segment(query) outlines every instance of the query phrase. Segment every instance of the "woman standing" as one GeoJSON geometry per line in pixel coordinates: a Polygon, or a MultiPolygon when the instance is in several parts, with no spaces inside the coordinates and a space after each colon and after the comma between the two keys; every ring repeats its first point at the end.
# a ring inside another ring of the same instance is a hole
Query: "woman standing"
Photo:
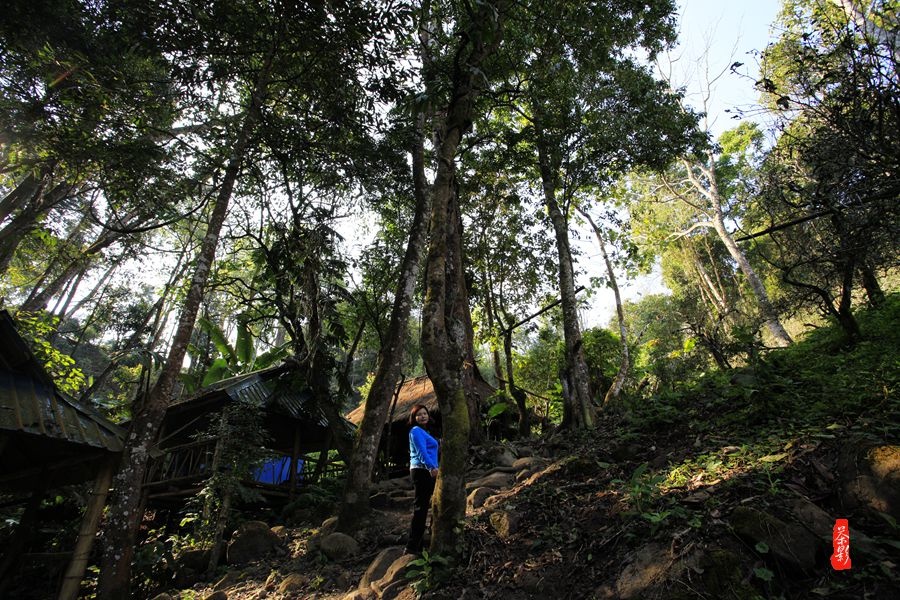
{"type": "Polygon", "coordinates": [[[410,462],[410,472],[415,491],[414,508],[406,550],[408,554],[421,554],[428,512],[438,471],[438,452],[439,442],[426,431],[430,420],[429,412],[424,405],[418,404],[411,409],[408,421],[411,428],[409,434],[410,462]]]}

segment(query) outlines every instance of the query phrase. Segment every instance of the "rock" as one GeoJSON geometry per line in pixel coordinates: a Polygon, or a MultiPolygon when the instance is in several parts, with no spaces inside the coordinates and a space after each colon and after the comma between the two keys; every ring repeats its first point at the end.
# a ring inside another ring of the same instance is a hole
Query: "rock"
{"type": "Polygon", "coordinates": [[[813,570],[818,563],[817,553],[823,553],[823,544],[805,529],[799,526],[791,524],[752,508],[740,506],[734,509],[729,520],[734,532],[754,546],[761,542],[768,546],[770,554],[785,565],[804,570],[813,570]]]}
{"type": "Polygon", "coordinates": [[[210,553],[209,549],[188,549],[180,552],[176,558],[174,567],[176,572],[186,568],[196,572],[203,572],[209,567],[210,553]]]}
{"type": "MultiPolygon", "coordinates": [[[[787,501],[786,506],[798,521],[827,545],[831,543],[835,519],[821,508],[804,498],[795,498],[787,501]]],[[[851,550],[860,552],[864,555],[875,558],[878,554],[877,548],[873,540],[861,532],[854,529],[851,522],[850,527],[851,550]]]]}
{"type": "Polygon", "coordinates": [[[192,568],[186,567],[177,570],[173,578],[172,583],[175,587],[182,588],[192,587],[196,583],[200,581],[200,572],[192,568]]]}
{"type": "Polygon", "coordinates": [[[319,529],[320,533],[329,533],[335,530],[338,519],[335,515],[324,520],[322,524],[319,529]]]}
{"type": "Polygon", "coordinates": [[[320,548],[323,553],[331,560],[340,560],[347,557],[355,555],[359,552],[359,543],[352,537],[344,533],[336,532],[327,535],[321,539],[320,548]]]}
{"type": "Polygon", "coordinates": [[[518,472],[515,477],[515,482],[519,483],[526,480],[532,476],[536,471],[531,469],[525,469],[518,472]]]}
{"type": "Polygon", "coordinates": [[[371,598],[375,598],[374,591],[373,593],[369,587],[365,591],[357,590],[350,592],[343,597],[342,600],[370,600],[371,598]]]}
{"type": "Polygon", "coordinates": [[[274,590],[276,585],[275,582],[277,580],[278,576],[277,572],[272,571],[267,578],[264,584],[264,589],[268,591],[274,590]]]}
{"type": "Polygon", "coordinates": [[[403,555],[404,549],[399,546],[383,549],[370,564],[359,583],[358,589],[363,590],[370,587],[372,582],[383,578],[393,563],[403,555]]]}
{"type": "Polygon", "coordinates": [[[546,465],[546,460],[532,456],[524,456],[524,457],[517,459],[511,466],[518,471],[538,468],[546,465]]]}
{"type": "Polygon", "coordinates": [[[384,596],[385,592],[391,585],[396,584],[406,585],[405,573],[408,566],[413,560],[416,560],[416,556],[409,554],[402,554],[399,558],[395,559],[388,568],[383,577],[371,582],[371,588],[380,599],[384,600],[384,596]]]}
{"type": "Polygon", "coordinates": [[[507,539],[518,531],[518,528],[521,518],[518,514],[508,511],[498,510],[490,514],[490,523],[492,527],[501,539],[507,539]]]}
{"type": "Polygon", "coordinates": [[[213,587],[214,591],[224,590],[229,587],[230,587],[239,580],[239,574],[234,571],[229,571],[218,581],[217,581],[213,587]]]}
{"type": "Polygon", "coordinates": [[[281,581],[281,582],[277,587],[277,592],[281,594],[288,594],[298,592],[309,583],[309,579],[307,576],[296,573],[291,573],[281,581]]]}
{"type": "Polygon", "coordinates": [[[495,490],[484,487],[480,487],[473,490],[467,497],[467,509],[472,510],[477,509],[483,506],[486,499],[495,493],[495,490]]]}
{"type": "Polygon", "coordinates": [[[584,479],[591,476],[599,474],[602,470],[597,460],[593,458],[584,456],[571,456],[560,461],[559,465],[563,475],[567,478],[572,479],[584,479]]]}
{"type": "Polygon", "coordinates": [[[500,448],[492,455],[493,463],[499,466],[510,467],[513,466],[517,458],[508,448],[500,448]]]}
{"type": "Polygon", "coordinates": [[[465,487],[467,492],[470,492],[475,489],[481,487],[491,488],[495,490],[499,490],[507,487],[513,482],[513,477],[511,474],[503,473],[492,473],[474,481],[467,483],[465,487]]]}
{"type": "Polygon", "coordinates": [[[839,458],[837,467],[842,479],[841,492],[841,499],[844,506],[849,509],[862,508],[891,515],[900,521],[900,445],[882,445],[865,447],[846,447],[839,458]]]}
{"type": "Polygon", "coordinates": [[[242,524],[234,534],[227,548],[227,560],[230,565],[241,564],[257,560],[274,553],[281,545],[281,539],[270,529],[266,523],[259,521],[249,521],[242,524]]]}
{"type": "Polygon", "coordinates": [[[219,590],[220,591],[215,591],[211,594],[205,597],[204,600],[228,600],[228,596],[226,592],[219,590]]]}
{"type": "Polygon", "coordinates": [[[377,596],[379,600],[397,600],[404,590],[408,589],[408,583],[404,580],[399,580],[393,582],[384,588],[377,596]]]}
{"type": "Polygon", "coordinates": [[[671,564],[668,548],[656,543],[651,543],[638,551],[631,563],[628,564],[616,580],[615,590],[619,598],[626,599],[643,597],[643,592],[663,580],[671,564]]]}
{"type": "Polygon", "coordinates": [[[286,527],[282,525],[278,525],[278,526],[271,527],[272,532],[279,536],[283,538],[287,533],[287,531],[286,527]]]}

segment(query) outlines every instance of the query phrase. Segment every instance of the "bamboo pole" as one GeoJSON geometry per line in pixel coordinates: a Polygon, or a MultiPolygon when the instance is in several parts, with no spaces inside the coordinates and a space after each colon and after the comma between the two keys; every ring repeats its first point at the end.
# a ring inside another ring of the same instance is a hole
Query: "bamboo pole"
{"type": "Polygon", "coordinates": [[[111,483],[114,471],[114,459],[108,459],[102,467],[95,480],[94,486],[83,517],[72,558],[65,573],[58,598],[58,600],[75,600],[78,596],[80,585],[87,567],[89,558],[111,483]]]}

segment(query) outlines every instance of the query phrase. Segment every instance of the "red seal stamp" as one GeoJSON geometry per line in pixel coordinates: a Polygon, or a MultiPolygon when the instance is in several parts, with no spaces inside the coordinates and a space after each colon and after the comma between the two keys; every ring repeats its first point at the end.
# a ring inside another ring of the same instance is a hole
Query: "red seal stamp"
{"type": "Polygon", "coordinates": [[[836,519],[833,531],[833,553],[830,560],[833,569],[838,570],[851,569],[849,524],[847,519],[836,519]]]}

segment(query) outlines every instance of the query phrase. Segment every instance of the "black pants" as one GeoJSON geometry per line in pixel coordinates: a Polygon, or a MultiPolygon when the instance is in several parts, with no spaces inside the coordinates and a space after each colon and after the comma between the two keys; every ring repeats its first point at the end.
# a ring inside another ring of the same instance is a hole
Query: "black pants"
{"type": "Polygon", "coordinates": [[[410,471],[415,492],[414,507],[410,529],[409,538],[406,548],[407,553],[421,553],[423,544],[423,538],[426,526],[427,517],[435,485],[435,480],[426,468],[415,468],[410,471]]]}

